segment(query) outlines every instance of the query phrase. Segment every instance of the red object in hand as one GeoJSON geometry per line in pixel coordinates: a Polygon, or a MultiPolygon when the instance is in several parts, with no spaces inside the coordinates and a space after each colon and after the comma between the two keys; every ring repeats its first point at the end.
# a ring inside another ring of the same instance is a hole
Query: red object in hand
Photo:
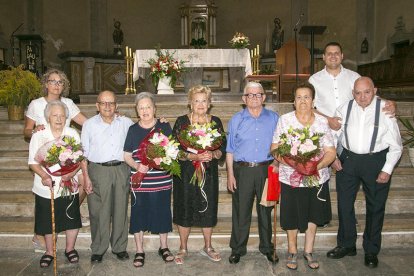
{"type": "Polygon", "coordinates": [[[299,173],[303,175],[309,176],[318,174],[317,166],[319,162],[319,160],[310,160],[305,163],[300,163],[286,156],[284,156],[283,159],[285,162],[299,173]]]}
{"type": "Polygon", "coordinates": [[[273,166],[269,166],[268,169],[268,183],[267,200],[270,201],[278,201],[280,196],[281,188],[279,180],[279,173],[274,173],[273,170],[273,166]]]}

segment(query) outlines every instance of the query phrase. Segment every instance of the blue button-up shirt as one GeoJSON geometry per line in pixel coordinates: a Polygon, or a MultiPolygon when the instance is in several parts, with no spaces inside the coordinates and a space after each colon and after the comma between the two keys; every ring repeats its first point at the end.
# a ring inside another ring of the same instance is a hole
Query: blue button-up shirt
{"type": "Polygon", "coordinates": [[[82,127],[81,140],[85,155],[89,161],[96,163],[102,163],[114,160],[124,161],[123,155],[124,153],[123,149],[128,130],[133,123],[131,119],[121,116],[116,116],[113,121],[109,124],[103,121],[101,116],[98,114],[86,121],[82,127]]]}
{"type": "Polygon", "coordinates": [[[274,159],[270,154],[270,149],[274,132],[275,131],[278,118],[278,114],[270,110],[263,108],[258,118],[253,117],[246,107],[244,110],[237,113],[230,119],[228,126],[228,136],[226,152],[233,154],[233,161],[256,162],[262,162],[274,159]]]}

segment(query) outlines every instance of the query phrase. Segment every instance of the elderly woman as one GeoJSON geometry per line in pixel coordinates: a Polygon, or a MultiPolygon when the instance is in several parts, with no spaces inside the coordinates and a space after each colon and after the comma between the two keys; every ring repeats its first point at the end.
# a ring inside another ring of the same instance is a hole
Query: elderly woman
{"type": "Polygon", "coordinates": [[[298,231],[305,232],[305,243],[303,256],[311,270],[319,268],[319,264],[314,255],[312,256],[317,225],[323,225],[331,220],[331,207],[328,184],[330,176],[330,172],[328,166],[334,161],[336,154],[333,136],[331,132],[326,118],[313,112],[313,102],[315,94],[315,88],[309,83],[303,83],[294,88],[294,101],[295,111],[286,114],[280,117],[274,136],[272,149],[276,149],[279,145],[280,135],[287,132],[290,127],[301,129],[310,125],[310,131],[314,133],[321,133],[324,135],[320,138],[319,145],[322,150],[323,156],[317,164],[317,168],[319,175],[319,183],[320,187],[306,187],[302,180],[299,187],[295,187],[290,180],[290,176],[294,173],[295,169],[289,166],[280,156],[276,156],[280,163],[279,172],[279,179],[281,183],[281,198],[280,221],[282,229],[287,230],[288,244],[288,256],[287,267],[293,270],[297,270],[297,237],[298,231]]]}
{"type": "MultiPolygon", "coordinates": [[[[213,228],[217,223],[218,197],[218,188],[219,184],[218,173],[218,161],[225,152],[226,144],[225,140],[219,149],[198,154],[187,152],[185,160],[180,160],[181,170],[181,178],[174,176],[173,203],[173,221],[178,227],[180,238],[180,247],[175,259],[177,264],[183,264],[187,253],[187,244],[192,226],[201,227],[204,238],[205,247],[200,250],[200,254],[215,262],[220,261],[222,256],[212,246],[211,239],[213,228]],[[205,184],[203,190],[207,198],[208,204],[207,208],[204,212],[205,204],[200,187],[196,184],[191,184],[190,181],[195,171],[192,161],[199,161],[208,163],[206,170],[205,184]]],[[[198,85],[190,88],[188,97],[191,113],[178,117],[173,129],[173,134],[177,137],[182,128],[191,124],[203,124],[214,122],[215,128],[223,132],[223,126],[221,120],[217,117],[207,114],[211,103],[211,91],[207,86],[198,85]]]]}
{"type": "Polygon", "coordinates": [[[160,238],[160,246],[158,253],[165,262],[172,262],[174,258],[167,245],[168,232],[172,232],[171,207],[171,198],[172,178],[167,172],[160,170],[153,169],[149,170],[147,166],[143,165],[135,155],[140,144],[153,129],[160,130],[168,137],[172,132],[171,127],[168,123],[161,123],[155,116],[156,108],[153,94],[146,92],[141,92],[136,97],[135,104],[139,119],[137,123],[131,126],[128,131],[124,147],[124,158],[126,162],[131,168],[131,175],[138,171],[147,173],[143,179],[139,188],[132,188],[131,199],[131,207],[130,226],[129,233],[134,235],[136,246],[136,252],[133,264],[136,268],[144,266],[145,258],[143,243],[144,231],[148,231],[154,234],[159,234],[160,238]]]}
{"type": "MultiPolygon", "coordinates": [[[[66,121],[66,126],[69,127],[71,120],[82,126],[86,118],[72,100],[61,96],[69,94],[70,83],[65,73],[57,69],[49,69],[42,77],[41,81],[45,95],[45,96],[32,101],[28,107],[25,118],[24,137],[29,140],[33,133],[44,129],[47,123],[43,113],[48,102],[59,100],[63,102],[67,106],[68,112],[67,111],[68,118],[66,121]]],[[[33,243],[35,247],[35,250],[43,251],[44,243],[43,237],[39,236],[33,238],[33,243]]],[[[87,193],[81,188],[79,194],[81,204],[85,198],[87,193]]],[[[83,226],[88,226],[89,224],[87,217],[82,217],[83,226]]],[[[82,178],[79,182],[83,182],[82,178]]]]}
{"type": "MultiPolygon", "coordinates": [[[[39,148],[47,142],[54,140],[64,135],[74,137],[80,144],[80,138],[78,133],[73,129],[66,126],[66,122],[69,113],[66,105],[60,101],[51,101],[46,106],[44,113],[47,123],[44,127],[43,131],[36,132],[31,139],[29,149],[29,159],[28,163],[31,169],[35,173],[33,189],[32,190],[35,195],[35,233],[38,235],[45,235],[46,251],[40,261],[40,267],[49,267],[53,259],[53,245],[52,234],[51,211],[51,193],[54,192],[55,224],[55,228],[57,233],[65,231],[66,235],[66,242],[65,255],[70,263],[76,263],[80,260],[78,253],[74,248],[79,229],[82,227],[81,223],[79,207],[79,198],[78,191],[73,192],[73,197],[62,197],[61,194],[62,189],[59,189],[59,183],[63,180],[77,179],[77,170],[61,177],[52,176],[34,159],[39,148]],[[52,183],[56,183],[55,187],[52,183]]],[[[86,167],[84,163],[82,168],[86,167]]]]}

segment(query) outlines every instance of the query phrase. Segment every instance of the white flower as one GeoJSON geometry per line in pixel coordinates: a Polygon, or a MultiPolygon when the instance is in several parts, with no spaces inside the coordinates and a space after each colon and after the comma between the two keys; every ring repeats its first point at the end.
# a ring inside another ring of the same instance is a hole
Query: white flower
{"type": "Polygon", "coordinates": [[[169,157],[167,156],[162,158],[162,163],[167,164],[165,165],[170,165],[172,163],[172,159],[169,157]]]}

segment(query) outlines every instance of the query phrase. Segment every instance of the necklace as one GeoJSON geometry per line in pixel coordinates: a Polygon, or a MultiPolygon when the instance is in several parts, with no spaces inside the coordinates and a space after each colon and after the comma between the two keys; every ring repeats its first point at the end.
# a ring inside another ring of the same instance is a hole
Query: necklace
{"type": "Polygon", "coordinates": [[[154,127],[157,121],[155,118],[153,120],[149,126],[144,125],[141,120],[139,121],[138,122],[138,123],[142,128],[149,129],[154,127]]]}
{"type": "MultiPolygon", "coordinates": [[[[191,112],[190,117],[190,122],[191,124],[195,123],[193,121],[193,112],[191,112]]],[[[205,114],[205,122],[203,123],[208,123],[208,116],[209,115],[205,114]]],[[[200,123],[200,120],[197,120],[196,124],[197,123],[201,124],[200,123]]],[[[200,119],[200,117],[197,118],[200,119]]]]}

